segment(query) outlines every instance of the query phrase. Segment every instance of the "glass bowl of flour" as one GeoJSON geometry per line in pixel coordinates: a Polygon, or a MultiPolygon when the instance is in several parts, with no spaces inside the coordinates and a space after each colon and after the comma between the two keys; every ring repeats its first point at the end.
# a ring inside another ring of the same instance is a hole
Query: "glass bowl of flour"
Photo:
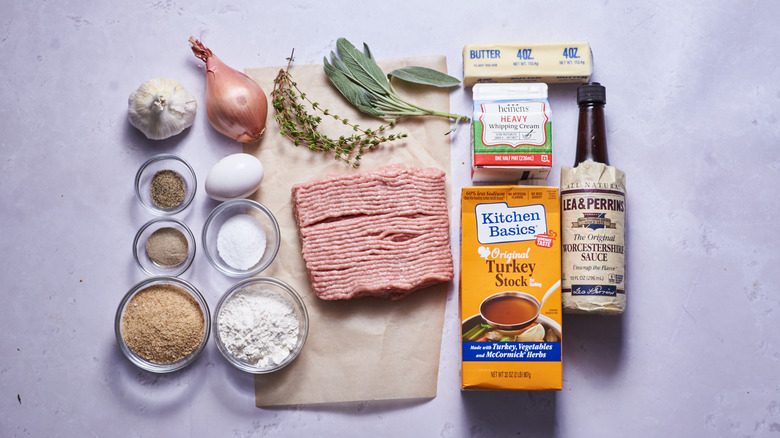
{"type": "Polygon", "coordinates": [[[255,374],[266,374],[282,369],[296,358],[304,346],[308,333],[308,314],[304,303],[296,291],[286,283],[272,277],[253,277],[239,282],[229,289],[221,298],[214,313],[214,337],[219,350],[232,365],[243,371],[255,374]]]}
{"type": "Polygon", "coordinates": [[[263,271],[274,261],[280,246],[280,229],[276,219],[269,209],[256,201],[245,199],[236,199],[222,203],[211,212],[204,225],[202,236],[203,249],[210,264],[225,275],[236,278],[250,277],[263,271]]]}

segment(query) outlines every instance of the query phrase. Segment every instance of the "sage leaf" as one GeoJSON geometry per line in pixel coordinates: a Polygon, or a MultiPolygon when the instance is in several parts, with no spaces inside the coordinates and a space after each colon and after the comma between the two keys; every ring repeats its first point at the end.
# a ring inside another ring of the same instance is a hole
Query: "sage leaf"
{"type": "Polygon", "coordinates": [[[331,50],[331,61],[332,65],[342,72],[346,76],[351,80],[357,84],[360,82],[354,76],[347,65],[333,52],[331,50]]]}
{"type": "Polygon", "coordinates": [[[359,108],[363,107],[367,107],[371,105],[371,101],[364,89],[361,88],[354,84],[345,73],[332,65],[324,58],[324,69],[326,74],[330,81],[351,104],[359,108]]]}
{"type": "Polygon", "coordinates": [[[403,117],[428,115],[452,119],[455,123],[446,134],[453,132],[459,123],[470,121],[469,117],[462,115],[422,108],[405,100],[396,92],[391,83],[393,76],[409,82],[440,87],[449,87],[457,85],[461,82],[453,77],[429,68],[419,67],[408,67],[396,70],[386,76],[377,64],[367,44],[363,43],[363,51],[356,49],[354,45],[344,38],[338,38],[336,52],[331,52],[331,60],[324,58],[325,72],[331,82],[345,98],[359,110],[367,114],[381,118],[394,120],[403,117]]]}
{"type": "Polygon", "coordinates": [[[365,42],[363,45],[364,53],[367,57],[373,60],[374,60],[374,58],[367,44],[365,42]]]}
{"type": "Polygon", "coordinates": [[[385,114],[371,106],[367,106],[362,105],[358,106],[357,105],[358,110],[369,115],[380,118],[384,118],[385,114]]]}
{"type": "Polygon", "coordinates": [[[409,66],[394,70],[388,74],[388,77],[396,77],[405,81],[425,85],[429,85],[439,87],[452,87],[461,84],[458,79],[433,69],[417,66],[409,66]]]}
{"type": "Polygon", "coordinates": [[[343,38],[337,39],[337,49],[338,53],[352,74],[359,82],[363,86],[378,95],[386,95],[389,91],[389,82],[382,71],[373,60],[355,48],[350,42],[343,38]]]}

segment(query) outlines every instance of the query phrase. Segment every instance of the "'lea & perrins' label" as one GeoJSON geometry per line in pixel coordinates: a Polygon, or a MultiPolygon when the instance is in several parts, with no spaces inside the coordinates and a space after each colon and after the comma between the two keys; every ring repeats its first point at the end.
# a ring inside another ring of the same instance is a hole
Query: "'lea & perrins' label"
{"type": "Polygon", "coordinates": [[[592,161],[586,161],[573,168],[563,167],[561,175],[561,228],[562,250],[562,296],[564,312],[571,313],[619,314],[623,312],[626,303],[625,282],[625,174],[617,168],[592,161]]]}

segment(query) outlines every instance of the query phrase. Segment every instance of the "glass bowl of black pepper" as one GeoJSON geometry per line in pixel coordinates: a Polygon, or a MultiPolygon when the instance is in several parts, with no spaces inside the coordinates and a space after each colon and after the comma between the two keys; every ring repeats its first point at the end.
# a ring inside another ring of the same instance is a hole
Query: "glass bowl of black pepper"
{"type": "Polygon", "coordinates": [[[176,155],[168,154],[161,154],[148,159],[139,169],[135,178],[135,190],[136,196],[141,205],[154,215],[163,216],[174,215],[184,210],[193,200],[197,186],[197,180],[193,168],[184,160],[176,155]]]}
{"type": "Polygon", "coordinates": [[[151,220],[142,226],[136,234],[133,244],[133,252],[135,260],[142,271],[151,276],[159,275],[178,276],[185,272],[190,266],[194,260],[196,244],[194,235],[184,222],[175,218],[164,217],[151,220]]]}
{"type": "Polygon", "coordinates": [[[158,373],[169,373],[182,369],[196,360],[206,345],[211,331],[211,315],[206,301],[199,291],[191,284],[177,277],[157,276],[140,282],[127,292],[119,304],[115,318],[115,335],[121,351],[133,364],[147,371],[158,373]]]}

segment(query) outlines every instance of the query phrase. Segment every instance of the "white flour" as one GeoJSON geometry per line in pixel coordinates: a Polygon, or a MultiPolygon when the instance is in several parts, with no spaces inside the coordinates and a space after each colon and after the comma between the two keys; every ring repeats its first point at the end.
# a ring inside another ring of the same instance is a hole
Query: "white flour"
{"type": "Polygon", "coordinates": [[[226,220],[219,229],[217,237],[217,247],[220,257],[230,266],[236,269],[246,270],[251,268],[260,261],[265,251],[266,245],[266,234],[262,226],[255,217],[248,214],[237,214],[226,220]]]}
{"type": "Polygon", "coordinates": [[[290,355],[298,340],[299,319],[292,304],[288,302],[276,292],[259,287],[239,290],[224,304],[219,316],[219,334],[228,351],[237,359],[264,368],[279,364],[290,355]]]}

